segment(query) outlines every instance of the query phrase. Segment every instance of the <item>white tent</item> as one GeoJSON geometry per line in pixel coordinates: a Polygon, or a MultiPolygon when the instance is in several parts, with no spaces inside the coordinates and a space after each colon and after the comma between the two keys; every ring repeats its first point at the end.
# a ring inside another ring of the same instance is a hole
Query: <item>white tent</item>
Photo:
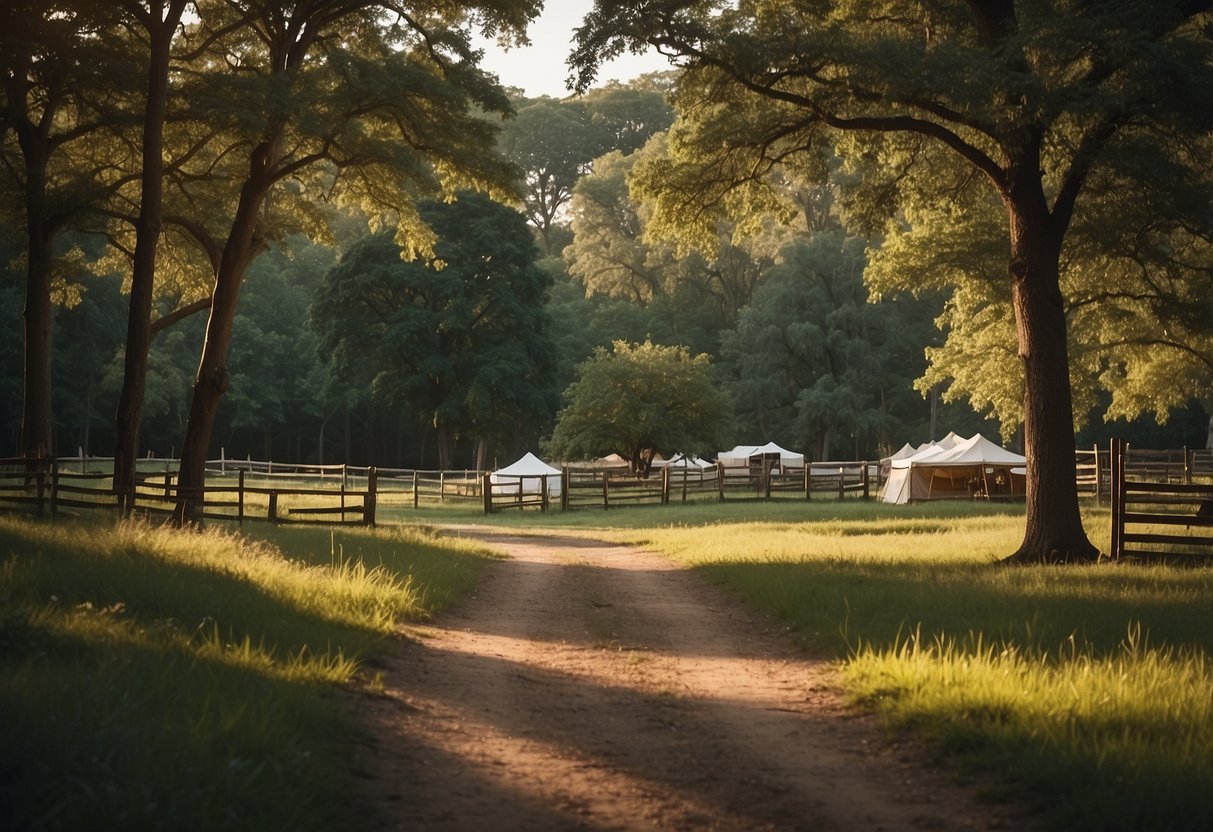
{"type": "Polygon", "coordinates": [[[549,496],[558,496],[561,492],[561,470],[548,465],[530,452],[510,465],[493,472],[490,476],[490,481],[494,484],[502,484],[517,483],[520,493],[541,493],[543,481],[546,479],[549,496]]]}
{"type": "Polygon", "coordinates": [[[980,433],[970,438],[959,440],[946,447],[936,444],[905,458],[891,461],[889,477],[882,498],[884,502],[902,504],[915,500],[981,497],[1015,497],[1024,494],[1025,457],[1006,450],[984,438],[980,433]]]}
{"type": "Polygon", "coordinates": [[[749,466],[752,462],[756,464],[766,457],[778,455],[779,463],[781,467],[803,467],[805,463],[803,454],[790,451],[779,446],[773,442],[760,446],[746,445],[737,445],[732,450],[722,452],[718,455],[718,459],[725,467],[744,466],[749,466]]]}
{"type": "Polygon", "coordinates": [[[714,467],[714,463],[704,460],[693,454],[689,455],[679,453],[675,455],[668,460],[658,462],[654,461],[654,467],[667,467],[681,469],[705,469],[714,467]]]}
{"type": "Polygon", "coordinates": [[[958,444],[966,441],[965,439],[954,432],[950,432],[940,440],[930,443],[946,450],[953,448],[958,444]]]}

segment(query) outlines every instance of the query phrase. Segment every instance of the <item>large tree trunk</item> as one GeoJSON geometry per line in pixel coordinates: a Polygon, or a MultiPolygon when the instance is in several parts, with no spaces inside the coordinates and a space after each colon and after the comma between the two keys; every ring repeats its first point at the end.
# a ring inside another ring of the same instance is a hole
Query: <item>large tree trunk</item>
{"type": "Polygon", "coordinates": [[[1046,212],[1038,211],[1031,215],[1021,213],[1011,218],[1011,278],[1019,351],[1025,374],[1024,405],[1024,441],[1027,463],[1026,528],[1022,546],[1009,560],[1028,563],[1092,562],[1099,554],[1087,538],[1079,511],[1074,463],[1075,441],[1064,306],[1059,284],[1060,236],[1053,230],[1046,212]]]}
{"type": "Polygon", "coordinates": [[[259,144],[251,154],[249,175],[242,189],[239,203],[217,273],[200,365],[196,377],[181,455],[178,498],[174,512],[174,522],[179,525],[195,525],[201,521],[206,459],[218,407],[230,384],[227,361],[238,297],[245,270],[260,248],[257,232],[258,215],[274,179],[275,167],[280,157],[279,140],[259,144]]]}
{"type": "Polygon", "coordinates": [[[42,200],[40,186],[36,197],[30,197],[27,276],[24,315],[24,377],[20,451],[25,456],[47,457],[53,453],[52,379],[52,306],[50,298],[51,268],[51,242],[44,230],[45,225],[39,210],[35,214],[33,202],[42,200]]]}
{"type": "Polygon", "coordinates": [[[163,131],[166,116],[170,46],[184,3],[175,0],[169,3],[166,19],[149,27],[150,43],[147,98],[143,128],[143,148],[140,213],[136,225],[136,239],[130,296],[123,382],[115,418],[115,439],[113,487],[122,514],[128,513],[132,502],[151,336],[151,311],[154,282],[156,251],[162,223],[163,131]]]}
{"type": "Polygon", "coordinates": [[[48,103],[46,115],[36,123],[30,119],[27,107],[28,86],[25,81],[25,66],[17,65],[5,80],[6,108],[4,115],[16,135],[25,165],[25,199],[27,239],[27,271],[25,304],[23,312],[24,355],[22,418],[18,452],[26,456],[47,457],[53,452],[52,365],[53,340],[52,335],[53,316],[50,295],[53,241],[56,227],[49,215],[46,192],[47,176],[51,147],[45,131],[53,122],[53,105],[48,103]]]}

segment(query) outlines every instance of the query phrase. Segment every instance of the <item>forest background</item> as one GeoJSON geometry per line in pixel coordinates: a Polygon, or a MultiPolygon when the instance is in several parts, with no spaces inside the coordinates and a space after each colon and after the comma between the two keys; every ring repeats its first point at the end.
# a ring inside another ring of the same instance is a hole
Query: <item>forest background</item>
{"type": "MultiPolygon", "coordinates": [[[[733,405],[732,435],[737,443],[775,441],[819,459],[870,458],[954,430],[965,435],[979,430],[1016,445],[1019,362],[1005,331],[1006,313],[957,319],[956,289],[870,296],[863,277],[883,239],[847,223],[846,166],[831,158],[811,177],[792,169],[776,172],[786,201],[781,209],[756,210],[749,223],[720,227],[718,246],[683,255],[645,233],[650,208],[628,189],[636,165],[660,163],[675,112],[668,97],[678,78],[672,71],[596,88],[575,99],[529,98],[510,90],[511,117],[479,116],[501,126],[494,146],[515,168],[516,199],[497,202],[462,191],[455,201],[419,201],[418,213],[436,232],[435,258],[403,259],[390,222],[366,207],[317,197],[287,208],[269,200],[266,244],[247,269],[232,333],[229,386],[216,417],[209,456],[424,468],[504,465],[552,434],[565,392],[585,360],[618,340],[680,346],[708,356],[733,405]]],[[[53,450],[60,455],[113,455],[115,407],[122,386],[130,267],[116,210],[92,194],[54,236],[53,450]]],[[[1193,398],[1116,412],[1106,356],[1078,366],[1079,446],[1118,434],[1143,447],[1203,446],[1209,431],[1208,403],[1193,398]]],[[[171,458],[180,450],[206,325],[205,309],[158,331],[151,346],[139,453],[171,458]]],[[[20,445],[26,243],[17,220],[0,227],[0,317],[12,323],[0,330],[0,456],[17,452],[20,445]]],[[[214,277],[168,222],[154,305],[162,321],[206,298],[214,277]]],[[[79,186],[84,169],[110,148],[115,166],[130,160],[121,129],[50,170],[61,198],[79,186]]],[[[5,130],[3,198],[9,217],[22,217],[22,162],[15,131],[5,130]]],[[[982,302],[981,310],[997,310],[997,298],[982,302]]]]}

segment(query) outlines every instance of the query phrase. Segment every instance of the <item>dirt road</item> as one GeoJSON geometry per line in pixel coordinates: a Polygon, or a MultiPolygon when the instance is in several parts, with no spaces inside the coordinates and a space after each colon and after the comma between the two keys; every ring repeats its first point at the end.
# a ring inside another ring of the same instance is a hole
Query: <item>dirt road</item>
{"type": "Polygon", "coordinates": [[[925,763],[921,752],[892,746],[841,703],[830,664],[798,653],[790,641],[695,574],[652,553],[580,539],[527,538],[464,530],[510,556],[491,566],[475,597],[418,634],[383,671],[388,695],[368,699],[366,713],[377,738],[363,759],[381,828],[444,830],[683,829],[929,830],[986,829],[1002,826],[998,813],[925,763]]]}

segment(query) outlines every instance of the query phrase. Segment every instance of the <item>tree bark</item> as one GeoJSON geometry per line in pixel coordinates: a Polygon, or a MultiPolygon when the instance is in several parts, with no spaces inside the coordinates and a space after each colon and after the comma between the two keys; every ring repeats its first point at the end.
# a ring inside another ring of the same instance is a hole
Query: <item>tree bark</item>
{"type": "MultiPolygon", "coordinates": [[[[164,21],[148,19],[150,46],[148,70],[148,89],[143,128],[141,199],[136,235],[124,360],[124,375],[115,418],[115,439],[113,488],[122,514],[128,514],[132,500],[145,391],[147,367],[152,335],[150,319],[154,284],[156,251],[162,224],[163,136],[167,106],[170,45],[185,4],[182,0],[170,0],[164,21]]],[[[151,11],[159,11],[154,3],[151,11]]]]}
{"type": "MultiPolygon", "coordinates": [[[[36,196],[32,192],[27,200],[29,229],[28,233],[26,297],[23,314],[24,332],[24,373],[20,452],[25,456],[46,457],[53,453],[52,369],[52,307],[50,297],[51,269],[51,240],[45,232],[45,223],[41,216],[41,207],[33,204],[42,200],[41,186],[29,184],[38,190],[36,196]]],[[[42,170],[30,174],[41,179],[42,170]]]]}
{"type": "Polygon", "coordinates": [[[25,167],[24,199],[26,214],[27,244],[26,294],[23,312],[23,338],[24,348],[22,416],[18,450],[21,455],[45,457],[53,453],[52,368],[52,337],[53,317],[50,296],[53,240],[58,226],[49,215],[46,190],[51,144],[46,132],[54,122],[55,102],[47,102],[45,115],[36,124],[30,117],[27,100],[29,91],[26,75],[28,64],[18,62],[5,80],[6,103],[4,117],[17,137],[25,167]]]}
{"type": "Polygon", "coordinates": [[[1022,545],[1008,560],[1025,563],[1074,563],[1095,561],[1099,552],[1090,542],[1083,527],[1078,504],[1074,464],[1075,439],[1064,306],[1059,283],[1061,236],[1053,227],[1047,211],[1024,209],[1021,203],[1011,216],[1011,280],[1019,353],[1024,369],[1024,441],[1027,460],[1026,528],[1022,545]]]}
{"type": "Polygon", "coordinates": [[[227,360],[239,292],[246,268],[262,247],[258,234],[258,215],[274,180],[276,166],[280,158],[280,140],[276,139],[259,144],[251,154],[249,174],[242,188],[239,203],[222,255],[217,273],[200,365],[196,377],[181,455],[178,498],[172,518],[177,525],[197,525],[201,520],[206,459],[218,407],[230,384],[227,360]]]}

